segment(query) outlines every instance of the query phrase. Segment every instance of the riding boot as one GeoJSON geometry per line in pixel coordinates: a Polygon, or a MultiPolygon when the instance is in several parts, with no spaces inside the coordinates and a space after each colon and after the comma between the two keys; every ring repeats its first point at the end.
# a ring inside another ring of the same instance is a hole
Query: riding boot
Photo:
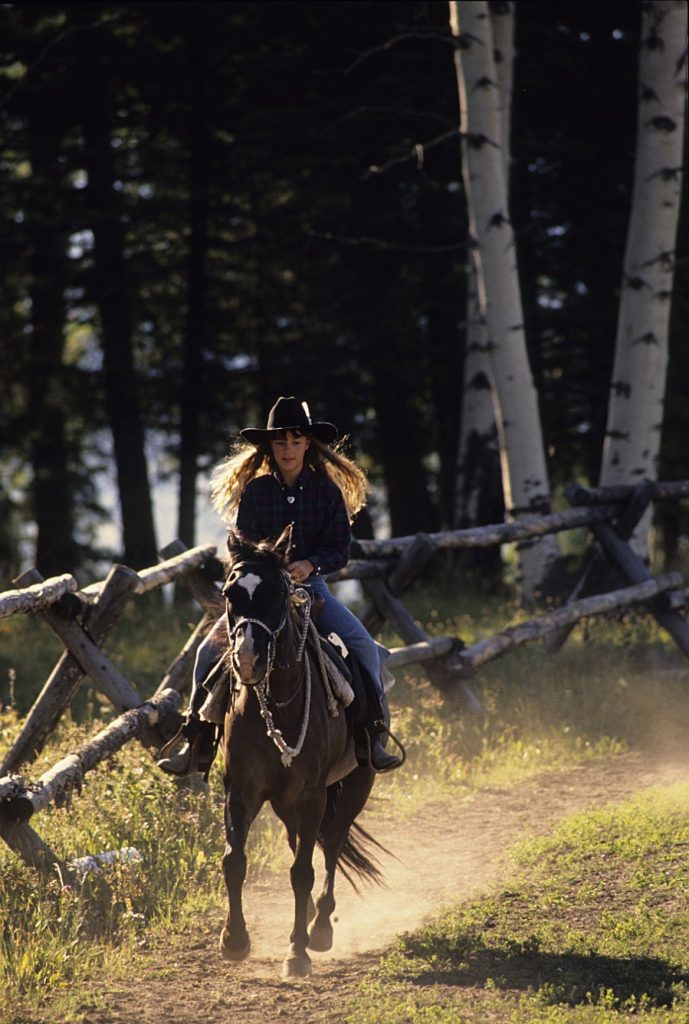
{"type": "MultiPolygon", "coordinates": [[[[355,753],[359,766],[370,767],[377,773],[387,772],[399,767],[404,763],[405,757],[403,749],[401,757],[391,753],[385,749],[382,739],[384,733],[389,733],[383,721],[376,720],[354,729],[355,745],[355,753]]],[[[399,745],[400,741],[394,740],[399,745]]]]}
{"type": "Polygon", "coordinates": [[[185,776],[197,771],[207,776],[213,761],[215,752],[214,736],[216,727],[211,723],[202,721],[195,715],[190,713],[180,731],[160,752],[164,754],[173,747],[182,737],[186,741],[176,754],[162,757],[156,764],[159,768],[169,774],[185,776]]]}

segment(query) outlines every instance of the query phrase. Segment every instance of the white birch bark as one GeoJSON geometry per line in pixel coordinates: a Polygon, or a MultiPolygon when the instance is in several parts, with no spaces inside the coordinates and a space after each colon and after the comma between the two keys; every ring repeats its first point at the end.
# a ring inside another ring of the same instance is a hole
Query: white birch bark
{"type": "MultiPolygon", "coordinates": [[[[687,71],[687,4],[682,0],[665,0],[643,4],[638,90],[639,98],[633,196],[624,261],[613,371],[600,479],[601,485],[631,484],[645,478],[656,481],[664,407],[668,354],[668,334],[682,177],[683,138],[685,127],[687,71]]],[[[631,545],[641,557],[647,557],[647,541],[651,510],[636,529],[631,545]]]]}
{"type": "MultiPolygon", "coordinates": [[[[463,369],[461,414],[455,499],[455,527],[479,526],[479,511],[481,495],[487,486],[486,475],[491,473],[494,461],[498,454],[498,440],[494,407],[495,387],[488,347],[487,328],[479,303],[475,264],[472,258],[467,267],[467,310],[465,334],[465,357],[463,369]]],[[[490,9],[499,96],[500,124],[500,143],[506,187],[509,192],[510,156],[510,134],[514,47],[514,3],[506,2],[490,9]]]]}
{"type": "MultiPolygon", "coordinates": [[[[490,16],[486,0],[450,0],[450,24],[456,40],[455,59],[460,106],[460,126],[463,142],[463,171],[477,273],[479,303],[486,322],[496,398],[496,414],[504,495],[508,517],[550,509],[550,492],[537,398],[527,354],[514,239],[508,212],[504,149],[501,145],[503,112],[501,106],[490,16]]],[[[559,552],[556,538],[549,537],[519,550],[522,597],[529,604],[559,552]]]]}
{"type": "Polygon", "coordinates": [[[514,42],[514,5],[511,1],[498,4],[488,4],[493,36],[494,56],[498,87],[498,105],[501,130],[500,134],[502,159],[507,195],[509,201],[509,189],[511,154],[511,116],[515,49],[514,42]]]}

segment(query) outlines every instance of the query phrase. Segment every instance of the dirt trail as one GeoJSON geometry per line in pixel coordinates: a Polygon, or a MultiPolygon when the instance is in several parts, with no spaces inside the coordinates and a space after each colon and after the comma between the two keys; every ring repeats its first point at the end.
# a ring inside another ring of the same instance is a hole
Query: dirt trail
{"type": "MultiPolygon", "coordinates": [[[[393,855],[380,857],[388,886],[367,888],[358,896],[341,877],[338,883],[334,951],[312,955],[314,970],[309,980],[283,981],[279,975],[291,924],[291,895],[287,878],[265,880],[246,886],[246,913],[254,947],[250,959],[239,965],[224,964],[216,950],[222,915],[204,925],[191,944],[186,936],[171,936],[165,946],[146,950],[133,975],[111,992],[84,991],[80,1009],[86,1024],[201,1024],[213,1019],[228,1024],[265,1024],[285,1018],[300,1024],[343,1024],[347,1000],[398,933],[416,928],[436,915],[443,905],[474,897],[505,877],[508,870],[507,851],[520,835],[544,833],[565,815],[621,799],[646,786],[689,778],[689,762],[656,763],[636,753],[562,772],[549,773],[507,789],[486,790],[451,804],[433,804],[408,820],[397,822],[386,813],[384,800],[362,817],[362,823],[393,855]]],[[[48,1024],[58,1024],[49,1012],[41,1019],[48,1024]]]]}

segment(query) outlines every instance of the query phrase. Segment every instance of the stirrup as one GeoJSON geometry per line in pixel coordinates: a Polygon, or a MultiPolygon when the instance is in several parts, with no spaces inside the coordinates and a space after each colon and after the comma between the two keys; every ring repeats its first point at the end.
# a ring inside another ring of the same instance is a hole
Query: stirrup
{"type": "Polygon", "coordinates": [[[187,722],[183,722],[178,730],[171,739],[166,742],[159,752],[160,757],[158,762],[163,759],[167,758],[171,751],[181,740],[186,738],[184,730],[187,722]]]}
{"type": "Polygon", "coordinates": [[[184,726],[160,751],[161,756],[157,761],[157,766],[166,773],[177,776],[186,776],[199,770],[198,761],[200,738],[198,734],[192,739],[186,738],[184,734],[184,726]],[[181,739],[186,741],[177,754],[169,754],[181,739]]]}
{"type": "MultiPolygon", "coordinates": [[[[369,767],[377,774],[383,774],[396,769],[402,766],[406,760],[406,750],[400,741],[386,728],[384,730],[400,751],[400,758],[396,755],[389,753],[383,748],[381,742],[381,749],[389,760],[387,764],[381,767],[377,767],[373,762],[372,752],[373,742],[372,738],[368,731],[365,731],[365,735],[366,747],[364,755],[364,764],[369,767]]],[[[378,729],[374,735],[378,738],[383,730],[378,729]]],[[[373,723],[375,727],[379,723],[373,723]]]]}
{"type": "Polygon", "coordinates": [[[194,771],[198,770],[194,763],[194,748],[196,744],[187,742],[185,746],[176,754],[169,757],[158,759],[157,766],[166,773],[180,777],[189,775],[194,771]]]}

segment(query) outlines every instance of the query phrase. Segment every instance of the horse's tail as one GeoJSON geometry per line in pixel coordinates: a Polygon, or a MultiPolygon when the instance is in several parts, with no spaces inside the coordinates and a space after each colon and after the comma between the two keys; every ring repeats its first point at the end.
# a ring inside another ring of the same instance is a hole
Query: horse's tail
{"type": "MultiPolygon", "coordinates": [[[[361,826],[352,821],[347,827],[346,822],[341,822],[341,828],[347,828],[347,833],[338,856],[337,867],[355,890],[359,892],[357,881],[379,884],[384,884],[384,876],[373,851],[374,848],[384,853],[390,852],[361,826]]],[[[328,786],[326,808],[318,835],[318,842],[321,847],[326,846],[328,830],[332,826],[339,807],[342,790],[342,781],[328,786]]]]}
{"type": "Polygon", "coordinates": [[[380,885],[384,884],[384,877],[377,860],[370,850],[374,847],[385,853],[389,852],[373,837],[362,827],[354,822],[350,827],[349,833],[338,859],[338,868],[356,891],[358,891],[356,879],[380,885]]]}

